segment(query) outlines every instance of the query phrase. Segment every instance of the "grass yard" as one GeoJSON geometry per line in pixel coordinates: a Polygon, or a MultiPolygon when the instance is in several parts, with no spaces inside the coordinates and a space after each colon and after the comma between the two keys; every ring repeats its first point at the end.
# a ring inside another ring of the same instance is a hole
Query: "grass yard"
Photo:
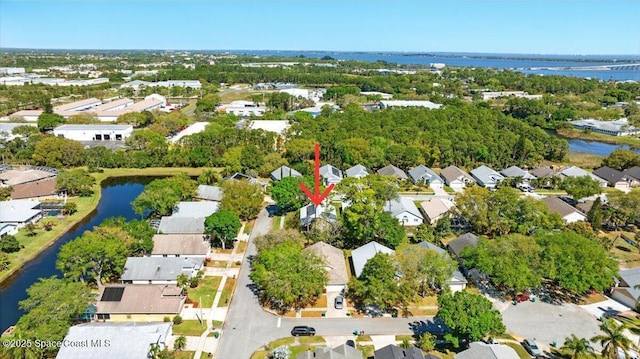
{"type": "Polygon", "coordinates": [[[370,335],[360,335],[356,337],[356,342],[370,342],[372,340],[370,335]]]}
{"type": "Polygon", "coordinates": [[[518,355],[521,359],[530,359],[531,357],[521,345],[516,343],[506,342],[508,343],[503,343],[506,345],[514,349],[518,355]]]}
{"type": "Polygon", "coordinates": [[[322,313],[326,312],[324,311],[313,310],[311,311],[302,311],[301,313],[301,317],[306,318],[318,318],[322,317],[322,313]]]}
{"type": "Polygon", "coordinates": [[[323,337],[313,336],[308,336],[304,337],[298,337],[298,342],[302,344],[315,344],[324,343],[326,342],[324,338],[323,337]]]}
{"type": "Polygon", "coordinates": [[[198,287],[194,288],[188,288],[187,293],[188,291],[189,298],[193,301],[198,301],[202,300],[202,302],[198,305],[203,308],[211,308],[213,304],[213,301],[221,281],[222,277],[216,276],[205,276],[199,283],[198,287]]]}
{"type": "Polygon", "coordinates": [[[422,297],[418,296],[418,298],[416,301],[409,303],[410,308],[411,307],[424,306],[437,306],[437,296],[428,296],[422,297]]]}
{"type": "Polygon", "coordinates": [[[401,341],[405,340],[405,339],[409,341],[413,341],[414,339],[415,338],[411,335],[396,335],[395,337],[396,341],[401,341]]]}
{"type": "Polygon", "coordinates": [[[244,253],[246,249],[247,243],[246,241],[239,241],[238,240],[237,245],[236,253],[244,253]]]}
{"type": "Polygon", "coordinates": [[[375,349],[373,345],[363,345],[365,346],[360,345],[356,345],[356,348],[362,351],[365,358],[368,358],[373,357],[375,349]]]}
{"type": "Polygon", "coordinates": [[[228,306],[228,304],[232,295],[233,291],[235,287],[236,280],[232,278],[228,277],[225,283],[224,288],[221,295],[220,300],[218,304],[218,307],[223,307],[228,306]]]}
{"type": "Polygon", "coordinates": [[[174,335],[181,336],[179,335],[190,336],[199,336],[205,331],[206,327],[206,323],[201,323],[197,320],[184,320],[183,322],[177,325],[173,325],[172,330],[174,335]]]}
{"type": "Polygon", "coordinates": [[[254,222],[253,220],[245,223],[244,232],[244,234],[250,234],[253,228],[255,220],[254,222]]]}
{"type": "MultiPolygon", "coordinates": [[[[619,237],[613,244],[610,252],[615,258],[619,260],[621,265],[628,268],[637,267],[640,263],[640,253],[638,249],[625,241],[622,237],[619,237]]],[[[633,241],[635,234],[631,232],[625,232],[617,231],[604,234],[611,239],[614,239],[622,234],[629,238],[633,241]]]]}
{"type": "Polygon", "coordinates": [[[173,358],[178,359],[192,359],[195,354],[195,352],[191,351],[174,351],[173,354],[173,358]]]}
{"type": "Polygon", "coordinates": [[[569,152],[564,159],[567,165],[571,165],[576,166],[583,168],[597,168],[601,166],[602,160],[607,156],[601,156],[592,154],[569,152]]]}

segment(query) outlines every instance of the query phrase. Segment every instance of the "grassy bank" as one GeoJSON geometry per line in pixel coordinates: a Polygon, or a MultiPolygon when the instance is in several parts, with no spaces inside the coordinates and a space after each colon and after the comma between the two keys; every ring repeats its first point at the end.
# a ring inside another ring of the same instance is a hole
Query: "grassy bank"
{"type": "Polygon", "coordinates": [[[598,168],[602,165],[602,161],[606,158],[606,156],[602,156],[590,154],[570,152],[565,156],[564,160],[567,165],[576,166],[583,168],[598,168]]]}
{"type": "Polygon", "coordinates": [[[25,247],[18,252],[9,254],[11,262],[8,268],[0,273],[0,284],[17,271],[27,262],[35,258],[38,254],[51,245],[62,235],[70,230],[74,225],[78,223],[92,212],[97,206],[101,197],[100,185],[105,179],[115,177],[140,176],[166,176],[186,171],[189,176],[197,176],[201,174],[203,168],[150,168],[140,169],[121,168],[117,169],[105,169],[103,173],[92,173],[93,177],[97,179],[94,188],[94,195],[87,197],[69,199],[69,201],[77,203],[77,212],[71,216],[67,216],[62,219],[46,217],[37,224],[37,229],[34,236],[27,236],[27,232],[22,228],[16,236],[20,244],[25,247]],[[51,221],[55,225],[51,231],[44,231],[43,224],[51,221]]]}
{"type": "Polygon", "coordinates": [[[633,147],[640,148],[640,139],[636,137],[626,136],[612,136],[599,133],[589,132],[573,129],[558,129],[557,133],[559,136],[571,139],[580,139],[588,141],[595,141],[612,144],[621,144],[628,145],[633,147]]]}

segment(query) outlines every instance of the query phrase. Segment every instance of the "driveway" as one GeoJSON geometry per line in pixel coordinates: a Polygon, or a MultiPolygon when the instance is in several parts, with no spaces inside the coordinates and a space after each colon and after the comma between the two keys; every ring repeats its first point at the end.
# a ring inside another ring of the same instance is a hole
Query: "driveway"
{"type": "MultiPolygon", "coordinates": [[[[389,318],[295,318],[279,317],[263,311],[253,290],[254,286],[248,275],[250,271],[249,260],[244,260],[240,269],[236,291],[231,301],[227,317],[215,357],[222,359],[231,358],[250,358],[253,352],[259,349],[264,345],[276,339],[290,336],[290,331],[293,326],[300,325],[314,326],[319,336],[351,336],[355,330],[364,330],[366,334],[379,335],[412,334],[429,330],[437,330],[438,326],[431,321],[431,317],[389,318]]],[[[254,225],[246,251],[247,256],[256,255],[256,249],[252,240],[257,236],[268,233],[272,225],[272,218],[268,218],[268,212],[264,208],[260,213],[254,225]]]]}
{"type": "MultiPolygon", "coordinates": [[[[559,346],[563,345],[565,338],[574,334],[581,338],[589,339],[596,335],[601,334],[599,327],[601,323],[591,314],[579,306],[567,303],[559,305],[546,303],[539,301],[534,302],[528,301],[512,305],[502,306],[502,316],[508,332],[520,340],[527,338],[533,338],[542,349],[549,351],[551,343],[555,341],[559,346]]],[[[593,343],[594,349],[599,351],[602,347],[597,343],[593,343]]]]}

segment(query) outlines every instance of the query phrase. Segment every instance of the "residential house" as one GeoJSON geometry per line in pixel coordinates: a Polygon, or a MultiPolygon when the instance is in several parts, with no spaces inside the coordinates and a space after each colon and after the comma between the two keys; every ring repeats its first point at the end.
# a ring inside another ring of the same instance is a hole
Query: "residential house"
{"type": "Polygon", "coordinates": [[[11,193],[11,198],[15,200],[20,199],[32,199],[36,198],[43,199],[58,199],[58,191],[56,187],[57,180],[56,177],[50,177],[37,181],[24,183],[13,185],[13,189],[11,193]]]}
{"type": "Polygon", "coordinates": [[[315,347],[314,351],[308,350],[301,353],[296,356],[296,359],[364,359],[363,353],[359,350],[355,348],[345,344],[344,344],[337,347],[333,348],[319,346],[315,347]]]}
{"type": "Polygon", "coordinates": [[[640,182],[622,172],[607,166],[603,166],[593,171],[593,174],[607,181],[609,186],[619,190],[625,191],[629,191],[631,187],[639,184],[640,182]]]}
{"type": "Polygon", "coordinates": [[[163,322],[165,317],[172,318],[180,313],[184,306],[186,299],[181,288],[175,285],[107,285],[102,288],[98,297],[99,298],[96,304],[96,319],[100,321],[127,322],[163,322]]]}
{"type": "Polygon", "coordinates": [[[440,176],[436,172],[429,168],[423,165],[419,165],[409,170],[408,174],[415,184],[424,184],[436,188],[441,188],[444,186],[444,182],[440,176]]]}
{"type": "Polygon", "coordinates": [[[42,218],[41,202],[33,200],[26,200],[22,199],[20,200],[0,201],[0,225],[9,224],[17,226],[18,228],[23,227],[29,223],[35,223],[42,218]]]}
{"type": "Polygon", "coordinates": [[[203,266],[203,258],[173,257],[129,257],[125,264],[121,278],[122,284],[177,284],[177,277],[183,273],[190,278],[196,276],[203,266]]]}
{"type": "Polygon", "coordinates": [[[562,217],[562,218],[567,224],[579,221],[584,221],[587,219],[586,215],[577,209],[557,197],[546,197],[541,200],[546,203],[551,213],[556,213],[562,217]]]}
{"type": "Polygon", "coordinates": [[[629,177],[630,177],[640,184],[640,166],[635,166],[624,170],[623,173],[629,177]]]}
{"type": "Polygon", "coordinates": [[[323,166],[319,168],[319,173],[323,180],[325,186],[328,186],[332,184],[336,184],[340,182],[343,178],[342,171],[335,167],[328,164],[323,166]]]}
{"type": "Polygon", "coordinates": [[[362,178],[367,176],[370,174],[366,167],[362,165],[358,164],[346,170],[345,173],[347,177],[362,178]]]}
{"type": "MultiPolygon", "coordinates": [[[[460,291],[465,289],[468,282],[464,276],[459,270],[455,270],[451,278],[447,280],[446,284],[448,285],[452,292],[460,291]]],[[[417,244],[419,247],[436,252],[437,253],[444,257],[450,258],[447,251],[429,242],[424,241],[417,244]]]]}
{"type": "Polygon", "coordinates": [[[317,206],[312,203],[306,206],[305,206],[300,209],[300,214],[301,226],[305,228],[309,228],[312,223],[319,219],[322,219],[331,224],[336,223],[337,219],[337,210],[333,205],[321,203],[321,204],[317,206]]]}
{"type": "Polygon", "coordinates": [[[383,208],[384,211],[390,214],[398,220],[401,225],[406,226],[417,226],[423,223],[424,218],[413,201],[410,198],[401,196],[397,198],[386,202],[383,208]]]}
{"type": "Polygon", "coordinates": [[[633,309],[637,308],[638,304],[638,300],[640,297],[640,276],[640,267],[624,270],[619,271],[620,279],[614,288],[612,288],[612,298],[633,309]]]}
{"type": "Polygon", "coordinates": [[[14,235],[18,233],[18,226],[14,224],[10,224],[4,223],[5,224],[0,223],[0,238],[2,238],[8,235],[14,235]]]}
{"type": "Polygon", "coordinates": [[[272,172],[271,173],[271,179],[274,181],[279,181],[287,177],[302,177],[302,176],[299,172],[294,169],[284,165],[282,166],[272,172]]]}
{"type": "Polygon", "coordinates": [[[324,242],[318,242],[304,249],[303,251],[312,253],[323,259],[325,265],[324,267],[328,275],[328,282],[326,286],[326,292],[340,292],[347,286],[348,280],[347,268],[344,253],[342,250],[324,242]]]}
{"type": "Polygon", "coordinates": [[[552,167],[548,166],[543,166],[531,170],[531,171],[528,172],[535,177],[540,179],[541,178],[547,178],[552,177],[556,175],[556,172],[552,167]]]}
{"type": "Polygon", "coordinates": [[[45,167],[37,167],[41,169],[16,170],[18,169],[6,169],[0,173],[0,186],[14,186],[22,184],[40,181],[48,178],[52,178],[56,177],[58,172],[56,169],[45,167]]]}
{"type": "Polygon", "coordinates": [[[535,176],[517,166],[513,166],[509,167],[502,170],[499,172],[506,178],[513,178],[517,179],[518,178],[520,179],[528,182],[528,181],[536,178],[535,176]]]}
{"type": "Polygon", "coordinates": [[[164,322],[138,323],[130,323],[126,322],[118,323],[93,322],[80,324],[70,327],[68,332],[63,341],[65,343],[84,343],[88,345],[62,345],[55,359],[115,358],[146,359],[151,357],[152,348],[157,347],[161,350],[167,347],[168,342],[172,335],[172,323],[164,322]]]}
{"type": "Polygon", "coordinates": [[[217,186],[203,185],[198,185],[198,192],[195,198],[198,199],[203,200],[220,202],[223,197],[223,189],[217,186]]]}
{"type": "Polygon", "coordinates": [[[153,236],[154,247],[149,256],[154,257],[174,257],[193,258],[199,261],[204,261],[209,254],[211,249],[211,244],[208,236],[201,234],[157,234],[153,236]]]}
{"type": "Polygon", "coordinates": [[[461,352],[454,355],[454,359],[477,359],[481,358],[504,359],[519,359],[520,357],[514,349],[506,345],[496,344],[488,344],[481,342],[474,342],[469,344],[469,348],[461,352]]]}
{"type": "Polygon", "coordinates": [[[389,165],[382,168],[378,169],[377,173],[380,175],[385,176],[393,176],[401,180],[407,180],[408,178],[407,174],[402,170],[399,168],[393,165],[389,165]]]}
{"type": "Polygon", "coordinates": [[[402,348],[397,346],[393,344],[388,345],[379,349],[374,352],[374,359],[424,359],[424,355],[420,349],[416,347],[402,348]]]}
{"type": "Polygon", "coordinates": [[[584,201],[578,202],[575,207],[581,212],[585,214],[588,214],[591,210],[595,201],[596,200],[586,200],[584,201]]]}
{"type": "Polygon", "coordinates": [[[354,272],[356,277],[359,277],[367,261],[372,258],[378,253],[392,254],[396,252],[395,251],[381,244],[372,241],[362,246],[357,248],[352,251],[352,260],[354,272]]]}
{"type": "Polygon", "coordinates": [[[268,185],[268,183],[266,182],[251,176],[244,174],[240,173],[236,173],[224,179],[227,180],[246,180],[253,184],[257,184],[262,187],[262,190],[265,191],[268,185]]]}
{"type": "Polygon", "coordinates": [[[173,210],[172,217],[181,217],[198,218],[205,217],[205,218],[218,211],[219,207],[218,202],[209,201],[193,202],[188,202],[184,201],[178,203],[173,210]]]}
{"type": "Polygon", "coordinates": [[[470,246],[472,247],[476,247],[478,243],[479,238],[474,234],[469,232],[462,235],[458,237],[452,241],[448,243],[448,250],[460,263],[461,259],[461,253],[463,249],[470,246]]]}
{"type": "Polygon", "coordinates": [[[497,187],[498,183],[504,180],[504,176],[503,176],[494,170],[484,165],[483,165],[474,169],[470,172],[471,175],[475,180],[478,184],[489,189],[494,189],[497,187]]]}
{"type": "Polygon", "coordinates": [[[561,171],[560,175],[563,179],[569,177],[581,177],[588,176],[599,183],[602,187],[606,187],[608,182],[605,180],[576,166],[572,166],[561,171]]]}
{"type": "Polygon", "coordinates": [[[200,234],[204,233],[204,217],[195,218],[189,217],[185,217],[163,216],[160,221],[158,229],[158,233],[171,234],[200,234]]]}
{"type": "Polygon", "coordinates": [[[458,192],[465,188],[466,186],[474,184],[475,182],[474,180],[469,174],[457,167],[452,165],[445,168],[440,171],[440,175],[444,180],[445,184],[450,187],[455,191],[458,192]]]}
{"type": "Polygon", "coordinates": [[[433,198],[431,199],[420,203],[420,207],[421,207],[427,221],[432,225],[436,225],[438,220],[451,211],[456,205],[450,200],[445,198],[433,198]]]}

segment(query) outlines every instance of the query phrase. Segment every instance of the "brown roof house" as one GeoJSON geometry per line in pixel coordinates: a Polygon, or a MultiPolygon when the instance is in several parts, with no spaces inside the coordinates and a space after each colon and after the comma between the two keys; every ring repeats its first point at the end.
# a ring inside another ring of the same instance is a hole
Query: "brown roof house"
{"type": "Polygon", "coordinates": [[[440,175],[444,180],[446,185],[450,187],[455,191],[458,192],[462,191],[465,187],[469,185],[474,185],[475,181],[468,173],[457,167],[452,165],[445,168],[440,171],[440,175]]]}
{"type": "Polygon", "coordinates": [[[607,181],[607,183],[612,187],[624,191],[629,191],[632,186],[636,186],[640,183],[631,176],[629,176],[623,172],[617,170],[606,166],[604,166],[593,171],[593,174],[607,181]]]}
{"type": "Polygon", "coordinates": [[[154,257],[174,257],[197,258],[200,260],[204,260],[210,252],[211,246],[210,242],[204,234],[157,234],[153,236],[154,247],[149,256],[154,257]]]}
{"type": "Polygon", "coordinates": [[[10,197],[13,199],[53,198],[57,198],[56,179],[55,177],[48,178],[37,181],[24,183],[13,185],[13,190],[10,197]]]}
{"type": "Polygon", "coordinates": [[[551,213],[555,213],[559,214],[566,223],[571,223],[579,221],[585,221],[587,218],[582,212],[558,198],[556,197],[546,197],[541,200],[546,203],[551,213]]]}
{"type": "Polygon", "coordinates": [[[327,292],[339,292],[344,289],[348,281],[347,267],[343,251],[342,250],[324,242],[318,242],[304,249],[303,251],[313,253],[323,259],[325,263],[324,267],[327,272],[329,281],[326,286],[327,292]]]}
{"type": "Polygon", "coordinates": [[[168,317],[172,318],[180,313],[185,303],[186,298],[182,293],[182,289],[175,285],[110,285],[104,287],[100,293],[96,305],[96,319],[106,321],[111,321],[120,322],[124,321],[139,322],[163,322],[164,318],[168,317]]]}

